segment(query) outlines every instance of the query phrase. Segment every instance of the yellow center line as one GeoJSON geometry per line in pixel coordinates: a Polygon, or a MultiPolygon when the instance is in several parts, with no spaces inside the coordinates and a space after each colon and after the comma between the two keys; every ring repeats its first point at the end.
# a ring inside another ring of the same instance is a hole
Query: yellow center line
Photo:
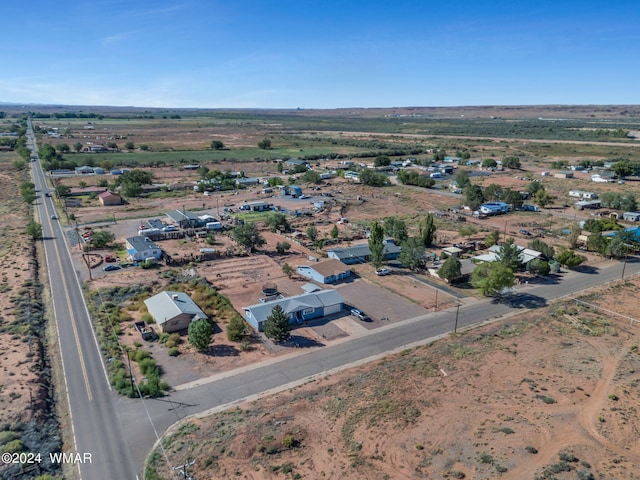
{"type": "MultiPolygon", "coordinates": [[[[77,327],[76,320],[71,303],[67,281],[61,269],[61,274],[63,281],[63,286],[68,308],[70,314],[72,327],[75,339],[79,357],[81,369],[84,377],[89,401],[92,401],[92,395],[84,358],[78,332],[77,327]]],[[[52,239],[55,251],[58,258],[61,261],[60,253],[55,239],[52,239]]],[[[55,234],[51,221],[49,221],[52,233],[55,234]]],[[[61,226],[59,230],[62,230],[61,226]]]]}

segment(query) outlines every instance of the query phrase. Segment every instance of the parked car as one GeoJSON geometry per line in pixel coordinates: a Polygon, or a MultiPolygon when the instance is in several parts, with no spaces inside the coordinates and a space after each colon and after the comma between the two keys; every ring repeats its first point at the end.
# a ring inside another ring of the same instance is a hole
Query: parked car
{"type": "Polygon", "coordinates": [[[388,275],[392,273],[391,269],[387,268],[378,268],[380,269],[376,269],[375,273],[379,276],[383,276],[388,275]]]}
{"type": "Polygon", "coordinates": [[[172,225],[168,225],[162,228],[162,230],[163,232],[167,232],[178,231],[178,229],[176,226],[172,225]]]}
{"type": "Polygon", "coordinates": [[[105,255],[105,259],[104,257],[105,262],[111,263],[116,262],[117,258],[111,255],[105,255]]]}
{"type": "Polygon", "coordinates": [[[57,215],[53,214],[50,218],[53,220],[57,220],[58,219],[57,215]]]}
{"type": "Polygon", "coordinates": [[[519,233],[526,236],[530,236],[533,235],[529,231],[525,229],[521,229],[520,231],[519,229],[519,233]]]}
{"type": "Polygon", "coordinates": [[[351,309],[350,314],[363,321],[365,321],[369,319],[369,318],[365,313],[358,309],[354,308],[355,309],[351,309]]]}
{"type": "Polygon", "coordinates": [[[112,271],[119,270],[120,268],[120,266],[116,265],[107,265],[103,267],[104,272],[105,271],[112,271]]]}

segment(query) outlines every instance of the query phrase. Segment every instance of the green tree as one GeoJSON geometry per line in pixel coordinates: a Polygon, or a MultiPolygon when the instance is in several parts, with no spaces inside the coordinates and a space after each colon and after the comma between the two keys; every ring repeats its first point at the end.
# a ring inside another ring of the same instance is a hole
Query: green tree
{"type": "Polygon", "coordinates": [[[316,184],[320,183],[321,179],[320,174],[317,172],[313,170],[306,170],[302,178],[302,181],[308,183],[312,184],[316,184]]]}
{"type": "Polygon", "coordinates": [[[478,231],[477,227],[473,225],[469,224],[465,224],[458,229],[458,232],[461,236],[469,238],[477,233],[478,231]]]}
{"type": "Polygon", "coordinates": [[[539,258],[537,258],[530,261],[527,266],[527,270],[534,275],[545,276],[549,274],[551,269],[548,262],[539,258]]]}
{"type": "Polygon", "coordinates": [[[115,235],[111,232],[107,230],[98,230],[93,233],[91,243],[94,248],[103,248],[107,246],[115,241],[115,235]]]}
{"type": "Polygon", "coordinates": [[[545,190],[545,187],[539,182],[530,182],[526,185],[525,189],[530,195],[535,196],[536,193],[541,190],[545,190]]]}
{"type": "Polygon", "coordinates": [[[396,217],[388,217],[384,219],[383,225],[384,233],[388,236],[392,237],[397,245],[401,244],[408,236],[407,230],[407,226],[404,220],[396,217]]]}
{"type": "Polygon", "coordinates": [[[270,231],[273,232],[279,231],[282,232],[288,232],[291,228],[286,215],[280,212],[271,212],[265,220],[265,226],[269,227],[270,231]]]}
{"type": "Polygon", "coordinates": [[[482,167],[487,168],[493,168],[497,167],[497,161],[493,159],[484,159],[482,163],[482,167]]]}
{"type": "Polygon", "coordinates": [[[476,210],[484,201],[483,191],[481,187],[477,185],[469,184],[464,189],[464,196],[468,205],[472,210],[476,210]]]}
{"type": "Polygon", "coordinates": [[[614,163],[611,168],[613,172],[621,178],[632,175],[637,171],[637,166],[633,164],[627,160],[625,160],[614,163]]]}
{"type": "Polygon", "coordinates": [[[494,262],[490,263],[482,263],[475,268],[472,274],[471,284],[476,288],[485,296],[497,296],[505,290],[515,285],[515,278],[513,271],[500,262],[494,262]]]}
{"type": "Polygon", "coordinates": [[[267,318],[264,324],[263,328],[265,336],[276,342],[283,342],[289,339],[291,334],[291,326],[288,315],[287,316],[280,305],[276,305],[272,310],[271,314],[267,318]]]}
{"type": "Polygon", "coordinates": [[[576,254],[574,250],[567,249],[557,254],[556,259],[560,265],[566,266],[568,268],[573,268],[580,265],[586,261],[586,257],[576,254]]]}
{"type": "Polygon", "coordinates": [[[125,149],[129,150],[133,150],[135,149],[135,145],[133,141],[127,141],[124,146],[125,149]]]}
{"type": "Polygon", "coordinates": [[[390,158],[386,155],[378,155],[374,160],[374,166],[377,167],[387,166],[391,164],[391,162],[390,158]]]}
{"type": "Polygon", "coordinates": [[[398,260],[409,269],[416,270],[424,266],[426,262],[426,251],[421,239],[417,237],[408,237],[401,245],[402,248],[398,256],[398,260]]]}
{"type": "Polygon", "coordinates": [[[41,239],[43,236],[42,225],[32,220],[30,221],[29,221],[26,227],[26,232],[28,236],[35,240],[41,239]]]}
{"type": "Polygon", "coordinates": [[[315,244],[318,238],[318,231],[314,225],[307,227],[306,232],[306,234],[310,241],[314,244],[315,244]]]}
{"type": "Polygon", "coordinates": [[[62,144],[57,145],[57,150],[61,153],[69,153],[70,151],[71,150],[69,145],[65,143],[60,143],[62,144]]]}
{"type": "Polygon", "coordinates": [[[459,259],[454,256],[449,256],[445,261],[438,271],[438,276],[439,276],[449,282],[450,282],[461,277],[461,263],[459,259]]]}
{"type": "Polygon", "coordinates": [[[456,175],[455,180],[458,186],[458,188],[464,189],[470,185],[471,185],[470,179],[469,177],[469,173],[466,169],[462,169],[458,171],[456,175]]]}
{"type": "Polygon", "coordinates": [[[261,236],[255,223],[251,222],[247,222],[243,225],[235,226],[231,231],[230,235],[238,244],[248,249],[249,251],[254,252],[258,248],[262,246],[266,243],[263,237],[261,236]]]}
{"type": "Polygon", "coordinates": [[[490,184],[483,188],[483,197],[485,201],[502,201],[505,192],[503,187],[499,185],[495,184],[490,184]]]}
{"type": "Polygon", "coordinates": [[[246,337],[247,333],[247,326],[244,320],[238,315],[233,315],[226,327],[226,333],[228,340],[236,342],[242,341],[246,337]]]}
{"type": "Polygon", "coordinates": [[[141,146],[140,144],[140,150],[144,151],[148,151],[150,150],[150,146],[146,144],[142,144],[141,146]]]}
{"type": "Polygon", "coordinates": [[[592,233],[588,238],[587,243],[587,250],[594,252],[605,255],[608,246],[607,241],[600,231],[592,233]]]}
{"type": "Polygon", "coordinates": [[[200,319],[191,323],[188,328],[188,341],[197,351],[204,352],[208,350],[212,341],[213,333],[213,327],[208,319],[200,319]]]}
{"type": "Polygon", "coordinates": [[[23,182],[20,187],[20,192],[24,202],[28,204],[32,204],[37,197],[35,189],[35,185],[31,182],[23,182]]]}
{"type": "Polygon", "coordinates": [[[520,257],[520,250],[511,236],[504,243],[501,247],[497,255],[498,261],[508,268],[512,271],[516,271],[520,269],[522,264],[520,257]]]}
{"type": "Polygon", "coordinates": [[[224,144],[222,141],[218,140],[213,140],[211,143],[211,148],[214,150],[220,150],[224,149],[224,144]]]}
{"type": "Polygon", "coordinates": [[[121,193],[126,197],[134,197],[132,198],[139,197],[142,193],[143,189],[141,184],[134,182],[129,181],[121,183],[121,193]]]}
{"type": "Polygon", "coordinates": [[[358,172],[358,176],[361,183],[365,185],[377,187],[385,186],[389,184],[389,180],[387,176],[383,173],[374,171],[374,170],[364,168],[358,172]]]}
{"type": "Polygon", "coordinates": [[[502,200],[503,201],[514,206],[512,207],[519,207],[525,202],[519,192],[505,187],[502,200]]]}
{"type": "Polygon", "coordinates": [[[271,149],[272,144],[270,139],[266,138],[265,138],[258,143],[258,147],[261,149],[271,149]]]}
{"type": "Polygon", "coordinates": [[[579,225],[575,222],[573,222],[570,227],[570,232],[567,237],[567,240],[569,249],[573,249],[577,248],[578,243],[578,239],[582,232],[582,230],[579,225]]]}
{"type": "Polygon", "coordinates": [[[368,242],[369,248],[371,253],[370,260],[372,264],[375,268],[379,268],[382,264],[384,257],[384,229],[379,223],[374,221],[371,226],[368,242]]]}
{"type": "Polygon", "coordinates": [[[278,242],[276,246],[276,250],[279,254],[283,255],[284,254],[291,248],[291,244],[285,241],[281,242],[278,242]]]}
{"type": "Polygon", "coordinates": [[[60,197],[68,196],[71,192],[71,187],[67,185],[57,185],[55,189],[57,195],[60,197]]]}
{"type": "Polygon", "coordinates": [[[22,171],[26,169],[27,167],[27,163],[25,160],[21,159],[17,159],[12,162],[12,168],[17,171],[22,171]]]}
{"type": "Polygon", "coordinates": [[[539,190],[535,193],[534,197],[535,203],[536,203],[541,207],[545,208],[544,207],[553,202],[553,197],[545,190],[539,190]]]}
{"type": "Polygon", "coordinates": [[[521,168],[521,164],[520,159],[516,156],[511,156],[503,159],[502,163],[503,167],[513,169],[519,169],[521,168]]]}
{"type": "Polygon", "coordinates": [[[604,253],[608,256],[612,258],[621,258],[627,255],[629,250],[625,235],[618,233],[609,241],[605,248],[604,253]]]}
{"type": "Polygon", "coordinates": [[[293,276],[294,272],[293,268],[287,263],[284,263],[282,266],[282,272],[289,278],[291,278],[293,276]]]}
{"type": "Polygon", "coordinates": [[[541,240],[536,238],[528,243],[528,248],[542,253],[546,259],[552,259],[555,255],[555,251],[553,247],[547,244],[541,240]]]}
{"type": "Polygon", "coordinates": [[[498,243],[500,235],[500,232],[497,230],[493,230],[485,237],[484,242],[486,247],[488,248],[498,243]]]}
{"type": "Polygon", "coordinates": [[[337,238],[339,234],[339,230],[337,226],[338,225],[334,225],[331,230],[330,233],[330,235],[332,239],[336,239],[337,238]]]}
{"type": "Polygon", "coordinates": [[[87,182],[84,181],[80,181],[78,185],[79,187],[79,188],[83,189],[87,187],[88,186],[87,182]]]}
{"type": "Polygon", "coordinates": [[[74,145],[74,149],[76,153],[78,153],[82,150],[83,146],[81,142],[76,142],[74,145]]]}
{"type": "Polygon", "coordinates": [[[423,221],[420,226],[420,237],[423,247],[427,248],[433,245],[436,239],[436,234],[437,228],[435,224],[434,216],[429,212],[425,217],[423,221]]]}

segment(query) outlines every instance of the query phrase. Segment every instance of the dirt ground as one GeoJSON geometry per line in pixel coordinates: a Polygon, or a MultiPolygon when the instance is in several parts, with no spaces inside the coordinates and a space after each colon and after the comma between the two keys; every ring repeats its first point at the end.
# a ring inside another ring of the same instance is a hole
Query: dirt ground
{"type": "Polygon", "coordinates": [[[289,472],[294,478],[363,479],[526,478],[553,479],[597,478],[638,479],[640,421],[636,413],[640,404],[637,389],[640,382],[639,325],[615,314],[636,315],[640,279],[585,293],[581,298],[592,305],[601,305],[606,311],[569,302],[507,318],[367,365],[238,407],[232,411],[187,420],[164,437],[169,458],[190,458],[196,462],[189,472],[197,478],[276,479],[289,472]]]}

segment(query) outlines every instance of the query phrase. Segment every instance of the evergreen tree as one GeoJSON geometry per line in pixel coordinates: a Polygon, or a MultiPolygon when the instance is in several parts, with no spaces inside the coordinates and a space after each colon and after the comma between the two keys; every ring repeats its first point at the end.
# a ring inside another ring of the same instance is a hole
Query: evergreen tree
{"type": "Polygon", "coordinates": [[[500,248],[498,255],[498,261],[511,270],[516,271],[520,269],[522,264],[520,257],[520,250],[514,242],[514,238],[509,238],[500,248]]]}
{"type": "Polygon", "coordinates": [[[188,328],[188,340],[191,345],[199,351],[202,352],[206,351],[209,347],[211,343],[213,334],[213,329],[211,324],[208,319],[200,319],[191,323],[188,328]]]}
{"type": "Polygon", "coordinates": [[[450,282],[455,279],[460,278],[461,274],[461,264],[460,260],[456,257],[450,255],[445,261],[441,267],[438,271],[438,276],[450,282]]]}
{"type": "Polygon", "coordinates": [[[420,232],[422,245],[426,248],[432,246],[436,238],[436,233],[437,227],[436,227],[433,215],[429,213],[426,216],[423,223],[420,228],[420,232]]]}
{"type": "Polygon", "coordinates": [[[379,268],[382,264],[384,257],[384,234],[383,227],[378,222],[374,222],[371,226],[368,244],[371,252],[370,261],[375,268],[379,268]]]}
{"type": "Polygon", "coordinates": [[[229,322],[226,328],[226,332],[228,340],[232,341],[237,342],[241,341],[247,334],[247,328],[246,324],[242,318],[238,315],[234,315],[229,322]]]}
{"type": "Polygon", "coordinates": [[[267,337],[277,342],[283,342],[290,338],[291,327],[288,316],[285,313],[281,306],[277,305],[272,310],[272,314],[268,316],[264,324],[264,332],[267,337]]]}

